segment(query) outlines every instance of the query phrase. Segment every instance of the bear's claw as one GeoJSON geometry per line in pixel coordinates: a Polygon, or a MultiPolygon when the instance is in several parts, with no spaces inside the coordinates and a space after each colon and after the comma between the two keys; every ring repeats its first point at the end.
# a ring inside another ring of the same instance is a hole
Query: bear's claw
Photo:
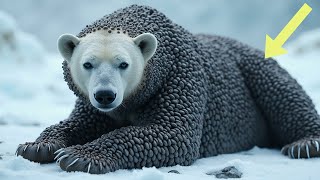
{"type": "Polygon", "coordinates": [[[318,140],[316,140],[312,138],[306,138],[292,143],[285,146],[281,149],[282,154],[289,156],[291,158],[297,159],[304,158],[320,157],[319,145],[320,139],[318,140]]]}
{"type": "Polygon", "coordinates": [[[99,174],[106,173],[112,171],[111,166],[111,161],[106,160],[98,155],[96,157],[92,157],[92,154],[81,154],[78,149],[73,146],[74,147],[63,148],[56,151],[55,154],[58,154],[53,158],[57,160],[57,164],[61,167],[61,169],[69,172],[74,171],[80,171],[89,173],[94,174],[99,174]]]}
{"type": "Polygon", "coordinates": [[[16,151],[16,155],[18,156],[22,156],[22,157],[31,161],[42,163],[49,163],[54,161],[54,152],[64,146],[60,143],[54,142],[27,142],[27,143],[19,145],[16,151]]]}
{"type": "Polygon", "coordinates": [[[54,158],[54,160],[56,160],[62,156],[59,156],[65,152],[64,149],[65,148],[60,148],[60,149],[54,152],[54,154],[56,154],[54,158]]]}

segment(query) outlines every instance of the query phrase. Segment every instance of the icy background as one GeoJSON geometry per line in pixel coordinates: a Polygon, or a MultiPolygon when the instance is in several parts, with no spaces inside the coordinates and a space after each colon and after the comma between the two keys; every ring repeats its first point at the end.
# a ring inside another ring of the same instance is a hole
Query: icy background
{"type": "MultiPolygon", "coordinates": [[[[56,53],[55,46],[57,37],[65,32],[77,33],[87,23],[120,7],[127,5],[130,1],[112,2],[101,7],[102,0],[97,1],[100,5],[93,5],[91,1],[82,1],[83,5],[77,5],[78,1],[64,1],[64,5],[55,1],[41,0],[18,1],[13,1],[1,0],[0,5],[0,180],[13,179],[45,179],[49,180],[64,179],[115,179],[158,180],[173,179],[177,180],[210,179],[216,179],[204,173],[233,165],[243,172],[243,179],[319,179],[320,160],[316,158],[308,160],[293,160],[281,155],[279,151],[270,149],[262,149],[256,147],[249,151],[217,156],[198,160],[191,166],[185,167],[179,166],[160,168],[148,168],[133,170],[122,170],[103,175],[91,175],[83,173],[65,173],[55,164],[42,165],[30,162],[14,155],[17,145],[24,142],[34,140],[46,126],[53,124],[67,117],[74,105],[75,97],[63,80],[61,64],[62,60],[56,53]],[[181,174],[168,174],[167,172],[173,169],[178,170],[181,174]]],[[[207,32],[228,35],[245,41],[254,45],[263,44],[266,32],[274,37],[302,4],[302,1],[280,1],[276,4],[276,0],[262,1],[247,0],[249,4],[243,4],[237,1],[204,1],[198,4],[187,0],[180,7],[181,1],[174,1],[169,5],[164,5],[163,1],[148,1],[147,3],[159,8],[180,24],[194,32],[207,32]],[[264,8],[265,4],[275,7],[270,9],[264,8]],[[250,13],[248,9],[253,9],[250,13]]],[[[319,26],[319,15],[316,19],[310,16],[299,31],[307,29],[308,31],[295,34],[295,38],[286,46],[290,54],[278,58],[278,62],[292,74],[301,83],[316,105],[318,112],[320,111],[320,29],[312,29],[319,26]]],[[[313,16],[318,14],[314,8],[313,16]]],[[[316,1],[309,1],[318,5],[316,1]]]]}
{"type": "Polygon", "coordinates": [[[13,16],[25,31],[29,32],[36,35],[50,51],[56,51],[56,40],[61,34],[66,32],[76,34],[86,25],[100,18],[104,15],[111,13],[115,10],[135,3],[148,5],[156,8],[167,15],[171,19],[184,27],[194,33],[204,32],[212,34],[212,33],[229,36],[238,39],[251,45],[262,49],[264,47],[265,33],[274,38],[304,3],[308,3],[313,8],[313,12],[310,15],[303,23],[303,28],[298,28],[295,34],[298,35],[302,32],[310,30],[316,27],[320,27],[320,0],[93,0],[0,0],[0,8],[13,16]]]}

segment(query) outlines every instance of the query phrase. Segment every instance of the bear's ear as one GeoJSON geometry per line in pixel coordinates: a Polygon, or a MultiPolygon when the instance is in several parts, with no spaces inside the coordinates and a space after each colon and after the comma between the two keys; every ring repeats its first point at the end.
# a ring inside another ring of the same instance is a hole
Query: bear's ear
{"type": "Polygon", "coordinates": [[[58,49],[63,58],[67,61],[70,62],[74,49],[79,43],[80,41],[80,39],[75,36],[71,34],[64,34],[60,36],[58,40],[58,49]]]}
{"type": "Polygon", "coordinates": [[[155,36],[153,34],[149,33],[144,33],[138,36],[133,39],[134,43],[140,48],[143,56],[145,60],[146,61],[150,59],[154,54],[157,48],[157,40],[155,36]]]}

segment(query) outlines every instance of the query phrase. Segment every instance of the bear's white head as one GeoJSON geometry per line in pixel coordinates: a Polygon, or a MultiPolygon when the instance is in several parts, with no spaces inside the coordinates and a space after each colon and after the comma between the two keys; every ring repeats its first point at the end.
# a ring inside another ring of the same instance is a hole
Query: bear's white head
{"type": "Polygon", "coordinates": [[[142,79],[144,69],[147,62],[155,53],[157,46],[157,40],[153,34],[147,33],[142,34],[134,38],[132,38],[125,34],[112,31],[102,30],[87,34],[83,39],[70,34],[64,34],[59,37],[58,42],[58,49],[60,53],[67,62],[70,70],[73,81],[80,91],[89,98],[92,105],[102,111],[107,112],[111,111],[120,105],[126,97],[128,97],[139,85],[142,79]]]}

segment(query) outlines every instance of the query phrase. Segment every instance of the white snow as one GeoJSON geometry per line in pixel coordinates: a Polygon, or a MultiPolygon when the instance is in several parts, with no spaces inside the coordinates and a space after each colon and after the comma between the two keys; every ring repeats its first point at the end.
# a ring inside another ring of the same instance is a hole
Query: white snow
{"type": "MultiPolygon", "coordinates": [[[[22,46],[25,51],[19,51],[9,54],[10,49],[2,49],[8,43],[0,43],[0,159],[0,180],[25,179],[41,179],[52,180],[65,179],[70,180],[83,178],[92,180],[99,179],[113,179],[158,180],[173,179],[177,180],[210,179],[215,179],[215,177],[206,175],[205,173],[232,165],[238,168],[243,174],[243,179],[253,180],[260,179],[319,179],[320,158],[292,160],[282,155],[278,150],[255,148],[251,150],[232,154],[226,154],[197,160],[192,166],[179,166],[160,168],[147,168],[131,170],[119,170],[115,172],[102,175],[92,175],[80,172],[68,173],[61,170],[55,163],[42,165],[28,161],[14,155],[18,144],[35,140],[46,126],[53,124],[67,117],[74,105],[75,97],[69,89],[63,79],[61,65],[62,59],[57,55],[50,55],[46,53],[34,53],[30,50],[33,43],[41,47],[37,41],[19,30],[11,18],[0,13],[0,39],[7,31],[22,35],[19,41],[15,41],[16,46],[22,46]],[[166,173],[173,169],[178,170],[181,174],[166,173]],[[21,62],[14,57],[17,55],[26,60],[21,62]],[[10,30],[1,29],[6,26],[10,30]],[[42,57],[37,60],[33,56],[42,57]],[[31,42],[29,46],[25,39],[31,42]]],[[[292,74],[302,85],[315,103],[319,112],[320,108],[320,76],[319,72],[320,62],[320,31],[318,30],[302,36],[288,46],[289,54],[278,58],[278,62],[292,74]]]]}
{"type": "MultiPolygon", "coordinates": [[[[0,61],[15,61],[15,64],[28,64],[31,62],[37,63],[41,63],[46,52],[42,46],[35,37],[31,35],[20,30],[15,21],[12,17],[5,13],[0,11],[0,61]]],[[[7,62],[10,63],[12,62],[7,62]]]]}

